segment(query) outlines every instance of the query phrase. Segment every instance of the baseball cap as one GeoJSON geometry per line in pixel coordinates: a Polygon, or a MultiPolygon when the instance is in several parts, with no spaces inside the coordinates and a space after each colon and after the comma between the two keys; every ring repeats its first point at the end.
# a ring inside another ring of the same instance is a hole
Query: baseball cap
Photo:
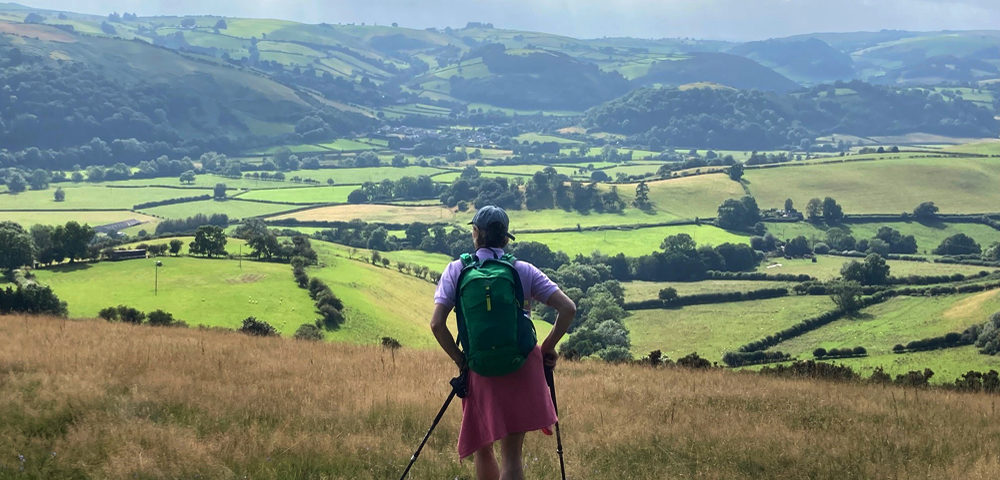
{"type": "Polygon", "coordinates": [[[504,234],[512,240],[516,238],[509,233],[509,218],[505,211],[500,207],[488,205],[479,209],[469,224],[476,226],[480,231],[485,231],[491,228],[501,228],[504,234]]]}

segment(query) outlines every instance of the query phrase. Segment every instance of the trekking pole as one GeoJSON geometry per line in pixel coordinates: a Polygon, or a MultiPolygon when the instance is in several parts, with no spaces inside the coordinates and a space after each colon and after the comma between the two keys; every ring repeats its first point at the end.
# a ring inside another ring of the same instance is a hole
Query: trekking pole
{"type": "Polygon", "coordinates": [[[424,446],[428,440],[432,432],[443,416],[456,394],[461,398],[466,397],[466,372],[462,371],[458,377],[453,378],[450,382],[452,389],[443,405],[433,421],[432,424],[415,452],[411,457],[410,461],[399,480],[405,480],[411,468],[415,462],[424,446]]]}
{"type": "MultiPolygon", "coordinates": [[[[549,387],[554,408],[558,417],[558,408],[556,400],[556,392],[554,384],[553,372],[553,368],[547,366],[544,368],[546,381],[549,387]]],[[[566,479],[563,455],[563,449],[561,439],[559,424],[558,419],[555,424],[556,437],[557,441],[557,452],[559,456],[561,475],[562,480],[566,479]]]]}

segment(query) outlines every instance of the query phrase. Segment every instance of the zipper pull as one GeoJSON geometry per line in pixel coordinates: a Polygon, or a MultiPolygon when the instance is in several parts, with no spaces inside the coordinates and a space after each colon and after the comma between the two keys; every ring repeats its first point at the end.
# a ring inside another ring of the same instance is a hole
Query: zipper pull
{"type": "Polygon", "coordinates": [[[486,286],[486,303],[487,311],[491,311],[491,301],[490,286],[486,286]]]}

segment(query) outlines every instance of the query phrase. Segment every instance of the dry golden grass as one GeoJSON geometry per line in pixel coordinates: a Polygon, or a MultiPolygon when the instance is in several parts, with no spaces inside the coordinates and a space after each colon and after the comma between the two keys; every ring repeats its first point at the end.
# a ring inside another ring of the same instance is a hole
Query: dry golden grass
{"type": "Polygon", "coordinates": [[[301,221],[342,221],[346,222],[357,219],[362,219],[367,222],[373,223],[377,222],[400,223],[418,221],[428,223],[439,223],[453,221],[456,212],[440,206],[421,206],[417,207],[409,206],[361,204],[350,204],[315,208],[277,216],[269,218],[269,220],[294,219],[301,221]]]}
{"type": "MultiPolygon", "coordinates": [[[[404,349],[392,354],[377,347],[309,343],[277,338],[253,338],[226,332],[159,328],[32,317],[0,317],[0,478],[344,478],[397,479],[447,393],[446,382],[453,372],[443,353],[404,349]]],[[[564,362],[556,372],[568,479],[733,478],[983,478],[1000,477],[1000,430],[994,396],[773,378],[727,371],[708,372],[564,362]]],[[[413,479],[473,478],[471,462],[459,462],[454,453],[460,409],[456,403],[441,422],[411,473],[413,479]]],[[[558,478],[554,438],[531,433],[525,448],[527,478],[558,478]]]]}

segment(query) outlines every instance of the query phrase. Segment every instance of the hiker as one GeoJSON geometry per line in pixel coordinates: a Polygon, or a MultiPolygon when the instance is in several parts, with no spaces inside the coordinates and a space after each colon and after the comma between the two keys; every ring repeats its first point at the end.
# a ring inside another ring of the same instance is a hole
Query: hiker
{"type": "MultiPolygon", "coordinates": [[[[468,295],[486,296],[485,310],[502,309],[502,291],[491,292],[487,286],[484,293],[459,292],[469,261],[478,265],[497,264],[489,260],[506,259],[503,248],[515,237],[509,233],[509,220],[505,210],[494,205],[480,208],[472,220],[475,257],[468,255],[450,263],[443,272],[434,297],[435,308],[431,322],[431,329],[442,348],[463,371],[468,367],[467,396],[462,400],[463,416],[458,443],[458,455],[463,459],[473,454],[478,480],[523,479],[522,448],[525,433],[541,429],[546,431],[558,421],[545,377],[543,365],[550,368],[555,366],[558,357],[555,347],[568,328],[576,312],[576,305],[544,273],[528,262],[514,260],[512,264],[519,280],[524,302],[515,309],[530,329],[530,341],[534,342],[534,329],[528,318],[532,300],[554,307],[558,313],[553,329],[540,345],[528,344],[529,351],[524,355],[522,364],[513,372],[497,376],[477,374],[476,363],[480,357],[472,347],[468,364],[446,323],[448,315],[461,302],[460,310],[469,312],[468,295]],[[502,462],[499,467],[492,446],[499,439],[501,446],[502,462]]],[[[461,319],[459,326],[461,337],[463,327],[461,319]]],[[[465,319],[471,326],[474,319],[465,319]]],[[[514,290],[508,282],[507,291],[514,290]]],[[[494,283],[494,288],[499,291],[498,283],[494,283]]],[[[472,331],[474,325],[465,331],[472,331]]]]}

